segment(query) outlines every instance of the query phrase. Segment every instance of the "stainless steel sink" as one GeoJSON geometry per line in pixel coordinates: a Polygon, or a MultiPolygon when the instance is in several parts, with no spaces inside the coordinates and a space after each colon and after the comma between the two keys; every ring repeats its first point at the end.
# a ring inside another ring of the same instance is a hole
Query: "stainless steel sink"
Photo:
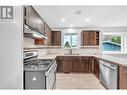
{"type": "Polygon", "coordinates": [[[75,51],[77,52],[73,51],[75,49],[68,49],[66,53],[63,54],[66,55],[79,55],[79,52],[75,51]]]}

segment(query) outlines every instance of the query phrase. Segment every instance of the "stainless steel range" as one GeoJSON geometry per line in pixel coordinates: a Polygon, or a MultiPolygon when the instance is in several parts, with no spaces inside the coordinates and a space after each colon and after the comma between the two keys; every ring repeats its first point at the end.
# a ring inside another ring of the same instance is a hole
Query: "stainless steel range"
{"type": "Polygon", "coordinates": [[[55,89],[56,79],[56,71],[57,65],[55,60],[53,59],[40,59],[36,58],[38,57],[38,52],[36,51],[25,51],[24,54],[24,89],[55,89]]]}

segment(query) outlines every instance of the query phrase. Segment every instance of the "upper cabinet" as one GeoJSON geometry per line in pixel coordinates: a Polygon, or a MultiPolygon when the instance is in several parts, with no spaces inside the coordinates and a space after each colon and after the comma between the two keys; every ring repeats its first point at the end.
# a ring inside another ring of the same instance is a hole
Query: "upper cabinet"
{"type": "Polygon", "coordinates": [[[99,31],[91,30],[85,30],[87,31],[82,31],[81,36],[81,45],[84,46],[99,46],[99,31]]]}
{"type": "Polygon", "coordinates": [[[53,45],[52,44],[52,31],[48,25],[45,25],[45,34],[48,38],[46,41],[46,45],[49,46],[53,45]]]}
{"type": "Polygon", "coordinates": [[[34,38],[35,45],[40,45],[55,46],[61,46],[61,32],[59,31],[52,31],[51,29],[40,16],[32,6],[24,6],[24,23],[26,27],[27,25],[27,28],[31,28],[29,30],[33,31],[37,31],[33,33],[27,33],[25,31],[25,35],[27,34],[27,38],[29,36],[32,38],[34,38]],[[32,36],[37,36],[35,37],[31,37],[32,36]],[[38,35],[39,33],[39,37],[38,35]]]}
{"type": "Polygon", "coordinates": [[[53,31],[52,34],[52,45],[55,46],[61,46],[61,31],[53,31]]]}
{"type": "Polygon", "coordinates": [[[25,12],[24,15],[25,13],[25,24],[26,24],[35,29],[36,30],[37,30],[43,33],[44,35],[44,22],[39,15],[32,6],[25,6],[25,10],[24,8],[25,12]]]}

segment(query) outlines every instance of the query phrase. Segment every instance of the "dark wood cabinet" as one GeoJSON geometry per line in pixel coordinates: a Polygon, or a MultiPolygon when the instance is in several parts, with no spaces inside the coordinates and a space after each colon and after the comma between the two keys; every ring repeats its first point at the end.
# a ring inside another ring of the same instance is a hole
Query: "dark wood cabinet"
{"type": "Polygon", "coordinates": [[[71,58],[73,57],[64,56],[63,61],[63,71],[64,73],[68,73],[72,72],[72,59],[71,58]]]}
{"type": "Polygon", "coordinates": [[[61,46],[61,31],[52,31],[52,46],[61,46]]]}
{"type": "Polygon", "coordinates": [[[35,45],[44,45],[48,44],[46,45],[51,46],[52,40],[52,30],[50,28],[44,21],[32,6],[24,6],[24,24],[28,24],[27,25],[32,27],[34,29],[40,32],[49,39],[44,39],[42,38],[43,39],[38,38],[40,39],[35,39],[35,45]]]}
{"type": "Polygon", "coordinates": [[[68,73],[72,72],[72,64],[71,60],[64,60],[63,63],[63,71],[64,73],[68,73]]]}
{"type": "Polygon", "coordinates": [[[119,89],[127,89],[127,67],[125,66],[119,66],[119,89]]]}
{"type": "Polygon", "coordinates": [[[24,10],[25,14],[24,12],[25,16],[25,24],[26,24],[39,31],[40,33],[41,31],[44,35],[44,22],[41,18],[40,16],[32,6],[25,6],[25,12],[24,10]]]}
{"type": "Polygon", "coordinates": [[[93,61],[93,57],[88,57],[82,56],[81,59],[81,64],[83,64],[84,68],[84,72],[87,73],[92,73],[92,67],[93,61]]]}
{"type": "Polygon", "coordinates": [[[57,72],[63,72],[63,57],[62,56],[58,56],[57,58],[56,56],[57,68],[57,72]]]}
{"type": "Polygon", "coordinates": [[[87,31],[82,31],[81,36],[81,42],[82,46],[98,46],[99,44],[99,31],[89,30],[85,30],[87,31]]]}
{"type": "Polygon", "coordinates": [[[95,76],[99,79],[99,59],[95,58],[94,59],[94,72],[93,72],[95,76]]]}
{"type": "Polygon", "coordinates": [[[52,44],[51,45],[52,41],[52,31],[48,25],[45,25],[45,34],[47,38],[48,36],[48,39],[46,39],[46,44],[47,46],[51,46],[52,44]]]}
{"type": "Polygon", "coordinates": [[[81,63],[80,60],[81,62],[80,56],[74,56],[71,58],[72,62],[72,72],[82,72],[84,68],[81,63]]]}
{"type": "MultiPolygon", "coordinates": [[[[76,60],[78,61],[73,61],[72,66],[72,72],[85,72],[86,71],[85,66],[85,64],[82,64],[80,61],[76,60]]],[[[88,71],[88,70],[87,69],[87,71],[88,71]]]]}
{"type": "Polygon", "coordinates": [[[52,31],[51,29],[44,21],[32,6],[24,6],[24,24],[25,24],[40,32],[49,39],[42,39],[38,38],[40,39],[35,39],[35,45],[40,45],[55,46],[61,46],[61,32],[59,31],[52,31]]]}
{"type": "Polygon", "coordinates": [[[34,42],[35,45],[45,45],[45,39],[41,39],[43,38],[39,39],[35,39],[34,42]]]}
{"type": "Polygon", "coordinates": [[[82,73],[92,73],[92,68],[93,60],[92,62],[93,58],[94,57],[87,57],[83,56],[85,57],[77,56],[66,56],[60,57],[62,56],[59,57],[58,55],[58,60],[57,61],[58,67],[57,72],[62,72],[67,73],[74,72],[79,73],[77,72],[82,73]]]}

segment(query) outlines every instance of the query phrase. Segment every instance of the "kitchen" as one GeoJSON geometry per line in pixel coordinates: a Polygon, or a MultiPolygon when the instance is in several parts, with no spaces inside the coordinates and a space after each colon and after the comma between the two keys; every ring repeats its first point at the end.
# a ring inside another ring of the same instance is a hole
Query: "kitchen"
{"type": "MultiPolygon", "coordinates": [[[[65,6],[21,6],[23,7],[16,6],[15,8],[16,14],[15,19],[20,22],[13,21],[9,21],[8,24],[9,25],[13,22],[14,26],[10,27],[17,27],[17,30],[21,32],[17,34],[16,41],[12,40],[15,43],[19,42],[18,49],[16,45],[16,47],[12,47],[15,51],[16,48],[18,55],[16,63],[20,61],[24,65],[14,64],[19,68],[10,68],[17,70],[18,75],[14,75],[17,81],[16,85],[15,79],[11,78],[9,82],[6,82],[5,78],[12,77],[10,76],[6,76],[0,81],[4,80],[3,84],[0,88],[3,89],[85,89],[127,89],[127,60],[126,62],[127,54],[126,56],[127,50],[127,36],[126,29],[127,31],[126,22],[126,12],[127,6],[65,6]],[[10,83],[11,85],[15,84],[14,86],[10,87],[10,83]]],[[[0,23],[0,27],[3,31],[7,31],[3,24],[5,23],[0,23]]],[[[12,56],[12,60],[15,55],[8,54],[10,55],[2,57],[3,59],[12,56]]],[[[3,43],[3,48],[1,54],[5,49],[6,44],[3,43]]],[[[8,41],[8,39],[4,39],[1,35],[2,40],[8,41]]],[[[12,34],[7,36],[13,38],[12,34]]],[[[9,53],[14,52],[9,50],[8,50],[9,53]]],[[[3,62],[7,62],[4,59],[3,62]]],[[[10,74],[7,71],[6,74],[10,74]]],[[[7,66],[5,64],[3,67],[7,66]]]]}

